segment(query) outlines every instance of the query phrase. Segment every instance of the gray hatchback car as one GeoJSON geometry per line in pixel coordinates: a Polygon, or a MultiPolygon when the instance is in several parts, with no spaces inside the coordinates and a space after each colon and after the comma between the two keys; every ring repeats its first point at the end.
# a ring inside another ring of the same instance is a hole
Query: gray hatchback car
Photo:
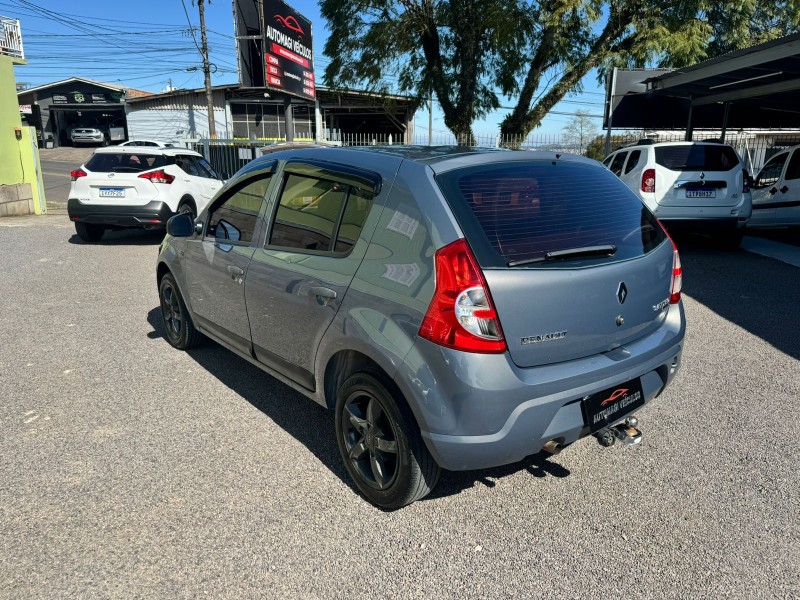
{"type": "Polygon", "coordinates": [[[371,147],[362,149],[318,148],[277,152],[253,161],[235,175],[194,222],[189,214],[172,217],[158,256],[157,279],[166,338],[175,348],[189,349],[207,336],[335,413],[335,435],[346,469],[360,492],[375,505],[394,510],[427,495],[435,485],[442,470],[479,469],[511,463],[540,452],[554,453],[590,434],[604,445],[636,443],[642,438],[634,412],[663,392],[679,368],[685,329],[681,292],[682,273],[677,249],[651,212],[621,181],[595,161],[559,154],[450,148],[371,147]]]}

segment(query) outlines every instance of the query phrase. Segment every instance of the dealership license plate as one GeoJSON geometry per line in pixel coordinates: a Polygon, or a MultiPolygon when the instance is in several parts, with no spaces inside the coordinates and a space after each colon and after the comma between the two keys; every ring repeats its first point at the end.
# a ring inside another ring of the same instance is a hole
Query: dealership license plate
{"type": "Polygon", "coordinates": [[[645,401],[640,380],[638,378],[583,399],[582,404],[585,419],[590,428],[591,432],[597,431],[619,420],[624,416],[640,406],[644,405],[645,401]]]}
{"type": "Polygon", "coordinates": [[[686,190],[686,198],[716,198],[716,190],[686,190]]]}
{"type": "Polygon", "coordinates": [[[100,188],[99,193],[99,197],[106,197],[121,198],[125,196],[125,192],[124,188],[100,188]]]}

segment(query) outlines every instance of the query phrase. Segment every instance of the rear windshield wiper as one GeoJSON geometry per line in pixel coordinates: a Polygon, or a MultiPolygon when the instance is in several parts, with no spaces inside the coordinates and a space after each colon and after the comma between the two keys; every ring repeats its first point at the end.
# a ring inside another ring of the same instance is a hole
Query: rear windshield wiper
{"type": "Polygon", "coordinates": [[[558,260],[577,257],[600,256],[611,256],[616,253],[617,247],[613,245],[598,245],[546,252],[543,256],[525,259],[516,260],[508,262],[507,267],[513,267],[540,262],[558,260]]]}

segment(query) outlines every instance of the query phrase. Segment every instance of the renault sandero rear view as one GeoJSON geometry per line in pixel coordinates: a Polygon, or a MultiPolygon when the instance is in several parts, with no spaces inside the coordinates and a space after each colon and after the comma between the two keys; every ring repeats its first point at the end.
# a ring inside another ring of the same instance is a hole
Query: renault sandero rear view
{"type": "Polygon", "coordinates": [[[185,350],[209,337],[335,413],[332,425],[344,465],[360,493],[377,506],[393,510],[426,496],[445,470],[481,469],[515,462],[535,453],[555,453],[590,435],[605,446],[640,443],[639,411],[663,393],[679,369],[686,324],[681,299],[682,271],[677,248],[648,208],[616,177],[594,161],[559,154],[450,148],[313,148],[273,153],[252,162],[233,177],[194,221],[190,214],[172,217],[158,257],[157,276],[165,337],[173,346],[185,350]]]}

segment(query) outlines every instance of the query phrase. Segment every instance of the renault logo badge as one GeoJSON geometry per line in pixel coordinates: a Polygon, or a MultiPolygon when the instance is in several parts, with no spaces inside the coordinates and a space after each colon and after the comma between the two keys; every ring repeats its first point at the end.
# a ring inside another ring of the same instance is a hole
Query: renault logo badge
{"type": "Polygon", "coordinates": [[[628,294],[627,288],[624,282],[620,282],[617,292],[617,297],[619,304],[624,304],[628,294]]]}

